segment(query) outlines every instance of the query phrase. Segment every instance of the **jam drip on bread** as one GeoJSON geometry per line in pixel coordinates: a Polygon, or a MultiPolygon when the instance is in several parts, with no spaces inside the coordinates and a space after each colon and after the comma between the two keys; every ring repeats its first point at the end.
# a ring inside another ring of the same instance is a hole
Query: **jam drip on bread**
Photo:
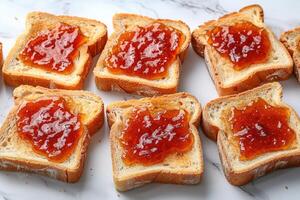
{"type": "Polygon", "coordinates": [[[296,140],[296,135],[293,129],[289,125],[290,110],[288,108],[282,107],[273,106],[269,104],[261,98],[257,99],[259,100],[253,102],[245,107],[241,109],[233,108],[230,119],[231,127],[233,133],[234,139],[237,143],[239,147],[241,160],[250,160],[255,158],[266,153],[281,150],[289,149],[295,144],[296,140]]]}
{"type": "Polygon", "coordinates": [[[130,118],[128,120],[120,138],[120,142],[123,148],[123,156],[122,158],[125,164],[129,165],[134,164],[151,165],[163,162],[167,156],[177,153],[184,153],[190,150],[193,146],[194,138],[189,128],[189,119],[190,117],[188,112],[184,110],[163,110],[153,111],[147,108],[134,108],[130,118]]]}
{"type": "Polygon", "coordinates": [[[133,30],[124,32],[118,36],[117,43],[112,48],[112,50],[109,55],[105,60],[105,65],[111,73],[118,74],[122,74],[139,77],[147,79],[159,79],[168,75],[168,69],[176,57],[184,40],[184,35],[179,31],[173,28],[158,22],[154,23],[143,27],[138,26],[133,30]]]}
{"type": "Polygon", "coordinates": [[[231,26],[217,26],[207,32],[209,37],[208,42],[220,55],[228,60],[234,64],[234,70],[242,70],[248,68],[250,65],[262,63],[267,61],[271,50],[271,43],[269,39],[267,31],[263,28],[259,27],[249,22],[246,21],[237,23],[231,26]]]}
{"type": "Polygon", "coordinates": [[[70,25],[63,23],[59,23],[58,26],[51,30],[45,30],[37,33],[37,35],[29,40],[26,44],[24,48],[19,54],[19,58],[24,64],[35,67],[43,69],[48,71],[67,74],[72,72],[74,68],[75,59],[79,52],[78,49],[88,40],[80,31],[79,27],[70,25]]]}
{"type": "Polygon", "coordinates": [[[55,96],[55,97],[25,102],[19,107],[17,114],[17,131],[20,137],[28,142],[32,147],[35,152],[46,157],[49,160],[57,162],[62,162],[68,159],[73,152],[83,132],[83,126],[81,122],[81,118],[79,114],[73,114],[70,110],[68,102],[64,98],[55,96]]]}

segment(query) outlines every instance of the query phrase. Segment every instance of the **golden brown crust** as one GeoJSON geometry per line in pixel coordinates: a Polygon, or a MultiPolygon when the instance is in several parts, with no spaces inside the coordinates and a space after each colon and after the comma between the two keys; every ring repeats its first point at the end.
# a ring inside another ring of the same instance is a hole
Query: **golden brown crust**
{"type": "Polygon", "coordinates": [[[101,52],[103,49],[107,40],[107,35],[106,26],[102,23],[98,21],[79,17],[69,16],[58,16],[46,13],[40,12],[33,12],[28,14],[27,19],[28,21],[31,16],[41,16],[43,17],[54,18],[58,20],[75,20],[93,23],[97,23],[105,28],[105,34],[98,38],[95,42],[88,45],[87,55],[88,57],[86,61],[82,67],[82,71],[78,74],[79,78],[79,81],[70,84],[63,80],[56,80],[48,79],[42,76],[22,74],[13,72],[15,70],[7,70],[12,61],[14,60],[15,56],[19,49],[18,45],[24,42],[25,34],[19,36],[14,46],[10,51],[5,61],[2,69],[4,82],[9,85],[14,86],[18,86],[24,84],[36,86],[41,86],[51,88],[67,89],[71,90],[78,89],[82,89],[84,85],[84,81],[90,69],[92,62],[92,56],[94,56],[101,52]]]}
{"type": "MultiPolygon", "coordinates": [[[[167,170],[154,170],[146,172],[139,173],[137,172],[136,174],[126,178],[127,179],[121,179],[116,175],[117,167],[117,163],[114,161],[117,154],[116,150],[114,147],[113,143],[115,135],[111,130],[110,135],[110,139],[112,162],[114,172],[113,177],[115,184],[117,190],[122,191],[126,191],[143,185],[147,183],[154,182],[164,183],[181,184],[196,184],[200,182],[203,174],[204,165],[203,162],[203,156],[200,152],[200,158],[194,160],[201,160],[200,166],[200,171],[194,172],[190,171],[180,172],[180,169],[176,172],[172,172],[167,170]]],[[[144,98],[138,100],[132,99],[134,100],[115,102],[107,106],[106,113],[107,111],[107,120],[110,127],[115,123],[112,111],[117,108],[120,109],[142,104],[149,102],[153,100],[158,101],[166,101],[168,98],[170,102],[173,99],[177,99],[184,98],[188,97],[193,99],[197,105],[195,105],[195,111],[199,109],[196,115],[191,122],[194,126],[196,130],[199,125],[201,120],[201,106],[195,97],[187,93],[183,92],[182,93],[178,93],[156,97],[144,98]]],[[[201,140],[197,149],[202,152],[201,140]]],[[[198,131],[196,134],[198,135],[198,131]]]]}
{"type": "Polygon", "coordinates": [[[300,27],[297,27],[293,29],[282,33],[280,37],[280,40],[288,50],[293,59],[294,63],[294,73],[299,83],[300,81],[300,50],[299,46],[300,40],[300,27]],[[293,39],[296,41],[289,41],[292,39],[288,37],[293,34],[297,35],[296,38],[293,39]],[[298,48],[297,46],[298,44],[298,48]]]}
{"type": "MultiPolygon", "coordinates": [[[[221,138],[218,138],[218,147],[222,165],[224,173],[229,183],[233,185],[239,186],[244,185],[257,178],[265,175],[274,171],[274,170],[294,167],[299,166],[300,166],[300,152],[296,153],[292,153],[275,157],[263,162],[259,162],[254,166],[246,170],[236,172],[232,167],[231,168],[230,161],[226,156],[224,152],[226,151],[223,145],[219,140],[223,140],[221,138]]],[[[218,137],[221,137],[221,135],[218,135],[218,137]]]]}
{"type": "Polygon", "coordinates": [[[84,140],[81,152],[80,163],[77,169],[70,170],[57,167],[58,166],[46,166],[42,164],[29,162],[26,160],[19,160],[8,158],[0,158],[0,170],[13,171],[27,172],[40,174],[43,175],[62,181],[70,183],[74,183],[78,181],[80,178],[84,168],[84,165],[89,144],[90,140],[90,136],[87,134],[85,134],[84,140]]]}
{"type": "MultiPolygon", "coordinates": [[[[182,48],[180,54],[178,54],[178,59],[173,62],[176,63],[176,68],[174,77],[176,77],[176,81],[172,84],[164,85],[163,83],[157,84],[153,81],[144,80],[144,79],[137,80],[133,77],[128,76],[124,77],[99,72],[103,64],[103,60],[102,55],[99,59],[96,67],[94,71],[95,77],[95,81],[98,88],[105,91],[109,91],[113,90],[118,91],[122,91],[128,93],[133,93],[145,96],[154,96],[162,94],[167,94],[176,92],[178,86],[181,63],[182,63],[186,55],[191,37],[190,30],[189,34],[185,34],[186,40],[185,44],[182,48]]],[[[155,20],[165,24],[168,26],[172,26],[174,24],[179,24],[185,27],[189,30],[189,27],[183,22],[178,20],[160,19],[154,19],[149,17],[132,14],[120,13],[113,16],[113,24],[115,31],[109,39],[109,40],[113,41],[117,33],[127,28],[133,19],[140,21],[145,21],[145,24],[149,23],[155,20]],[[124,23],[119,22],[123,21],[124,23]]],[[[109,47],[105,47],[104,54],[105,50],[109,47]]]]}
{"type": "Polygon", "coordinates": [[[89,57],[83,68],[84,70],[81,75],[80,80],[76,85],[69,85],[62,81],[63,82],[54,81],[50,79],[47,79],[43,77],[32,76],[26,75],[21,75],[4,71],[3,72],[3,76],[4,82],[8,85],[13,86],[15,87],[23,84],[35,86],[40,86],[50,88],[66,89],[71,90],[77,90],[82,89],[84,85],[84,81],[86,77],[87,76],[92,63],[92,59],[90,55],[89,57]]]}

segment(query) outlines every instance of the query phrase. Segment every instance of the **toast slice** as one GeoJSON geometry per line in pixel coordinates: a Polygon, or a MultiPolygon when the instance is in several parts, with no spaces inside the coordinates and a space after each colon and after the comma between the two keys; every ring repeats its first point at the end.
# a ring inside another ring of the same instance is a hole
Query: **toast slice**
{"type": "Polygon", "coordinates": [[[282,87],[277,81],[272,83],[268,83],[256,88],[236,95],[226,96],[210,101],[205,107],[203,111],[203,128],[206,135],[212,139],[216,139],[220,157],[225,175],[229,182],[234,185],[243,185],[256,178],[264,175],[274,170],[300,165],[300,128],[299,130],[300,122],[297,113],[288,105],[282,102],[282,87]],[[291,148],[264,153],[250,160],[242,160],[239,158],[240,154],[240,150],[235,146],[232,140],[232,129],[227,127],[230,116],[225,114],[234,107],[241,108],[248,105],[259,98],[261,98],[271,105],[276,107],[277,106],[286,108],[291,112],[288,121],[288,126],[294,130],[296,136],[295,143],[291,148]]]}
{"type": "Polygon", "coordinates": [[[300,42],[300,27],[297,27],[297,28],[287,31],[281,34],[280,40],[285,46],[289,51],[293,59],[294,63],[294,72],[298,81],[300,82],[300,42]]]}
{"type": "Polygon", "coordinates": [[[179,81],[180,67],[183,61],[187,51],[190,41],[191,35],[189,27],[185,23],[181,21],[177,21],[166,19],[155,19],[143,16],[131,14],[114,14],[113,21],[114,33],[110,36],[108,41],[100,57],[94,70],[95,79],[97,87],[102,90],[107,91],[115,90],[116,91],[121,91],[129,93],[133,93],[146,96],[151,96],[163,94],[173,93],[177,91],[179,81]],[[166,77],[160,78],[161,79],[150,80],[136,76],[119,75],[110,73],[105,65],[105,60],[108,56],[112,48],[115,44],[120,34],[124,32],[129,31],[135,29],[137,26],[144,27],[154,22],[159,22],[165,25],[176,29],[182,32],[185,37],[178,54],[173,62],[168,69],[168,73],[166,77]]]}
{"type": "Polygon", "coordinates": [[[92,57],[101,52],[107,40],[107,33],[106,26],[101,22],[94,20],[77,17],[65,16],[56,16],[51,14],[39,12],[32,12],[27,15],[26,22],[26,30],[18,38],[14,46],[10,51],[2,69],[4,80],[8,85],[17,86],[23,84],[53,88],[68,89],[83,89],[84,82],[92,63],[92,57]],[[22,51],[28,41],[42,31],[50,30],[56,27],[60,23],[64,23],[70,25],[78,26],[82,34],[87,37],[87,41],[78,48],[78,54],[74,59],[74,69],[69,73],[61,73],[53,71],[47,71],[43,69],[26,65],[18,57],[20,51],[22,51]]]}
{"type": "Polygon", "coordinates": [[[284,80],[288,78],[292,72],[292,60],[286,48],[276,38],[272,31],[264,24],[264,18],[263,9],[258,5],[252,5],[243,8],[237,12],[228,14],[222,17],[217,20],[209,21],[195,29],[192,34],[192,45],[196,53],[205,58],[207,66],[218,93],[220,96],[225,95],[238,93],[255,87],[263,83],[279,80],[284,80]],[[265,62],[251,65],[241,70],[235,70],[231,61],[221,56],[215,48],[208,43],[209,36],[206,34],[216,26],[233,25],[240,22],[250,22],[256,26],[265,29],[269,38],[271,45],[270,53],[265,62]]]}
{"type": "Polygon", "coordinates": [[[82,173],[89,143],[91,136],[103,125],[104,111],[103,102],[98,96],[86,91],[76,91],[53,89],[23,85],[16,88],[13,93],[15,104],[2,125],[0,132],[0,170],[19,171],[23,171],[36,173],[48,176],[52,178],[67,182],[74,182],[78,181],[82,173]],[[45,156],[38,154],[33,150],[31,144],[21,138],[17,132],[16,119],[16,114],[20,105],[24,102],[33,101],[42,98],[48,97],[50,98],[56,96],[65,98],[69,98],[73,101],[70,109],[75,113],[79,113],[82,114],[82,122],[84,126],[84,129],[78,143],[70,157],[66,160],[58,163],[47,159],[45,156]]]}
{"type": "Polygon", "coordinates": [[[201,143],[197,129],[200,121],[201,113],[201,108],[199,103],[196,98],[187,93],[174,93],[176,94],[165,95],[157,97],[148,98],[144,98],[137,100],[131,100],[112,103],[107,107],[107,117],[110,128],[110,135],[111,151],[113,170],[113,177],[116,189],[120,191],[126,191],[143,185],[151,182],[155,182],[179,184],[198,184],[201,178],[204,169],[201,143]],[[190,115],[189,128],[194,137],[194,142],[191,150],[184,153],[174,153],[169,155],[162,162],[148,166],[145,166],[141,164],[128,165],[124,164],[122,157],[123,149],[120,145],[119,138],[122,134],[123,127],[135,106],[152,106],[164,109],[171,109],[173,108],[186,110],[190,115]]]}

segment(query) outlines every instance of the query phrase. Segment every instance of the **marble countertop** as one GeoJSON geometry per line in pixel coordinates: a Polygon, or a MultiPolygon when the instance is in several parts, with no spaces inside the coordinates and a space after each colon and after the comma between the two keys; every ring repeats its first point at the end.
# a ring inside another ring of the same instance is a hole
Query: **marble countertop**
{"type": "MultiPolygon", "coordinates": [[[[65,199],[173,199],[250,199],[300,199],[300,168],[295,168],[277,171],[254,181],[242,187],[236,187],[229,184],[223,174],[216,146],[213,142],[206,138],[200,130],[200,134],[203,144],[205,163],[205,170],[203,180],[199,185],[191,186],[186,186],[162,184],[152,184],[124,193],[120,193],[115,190],[112,179],[112,173],[107,124],[95,135],[89,149],[89,153],[83,175],[77,184],[69,184],[50,179],[46,177],[31,174],[0,171],[0,200],[30,199],[65,199]]],[[[13,45],[18,35],[24,30],[25,15],[31,11],[44,11],[52,13],[87,17],[103,21],[108,27],[109,33],[113,32],[111,20],[114,13],[125,12],[140,14],[160,18],[180,19],[188,24],[192,30],[204,22],[218,17],[228,12],[235,11],[244,6],[258,2],[265,9],[265,22],[277,35],[286,30],[300,25],[300,19],[299,15],[300,1],[293,0],[277,1],[258,1],[242,0],[238,1],[214,0],[132,0],[46,0],[42,1],[30,0],[23,1],[11,0],[0,0],[0,11],[1,15],[0,26],[0,40],[4,46],[4,56],[6,56],[9,50],[13,45]]],[[[203,60],[190,48],[185,62],[183,66],[179,90],[189,92],[196,96],[203,105],[210,100],[216,98],[217,94],[203,60]]],[[[284,89],[284,100],[300,114],[300,86],[294,77],[283,83],[284,89]]],[[[113,101],[133,98],[137,96],[114,92],[103,92],[96,89],[92,74],[90,72],[85,88],[103,97],[105,104],[113,101]]],[[[11,95],[13,89],[0,83],[0,122],[4,119],[13,103],[11,95]]]]}

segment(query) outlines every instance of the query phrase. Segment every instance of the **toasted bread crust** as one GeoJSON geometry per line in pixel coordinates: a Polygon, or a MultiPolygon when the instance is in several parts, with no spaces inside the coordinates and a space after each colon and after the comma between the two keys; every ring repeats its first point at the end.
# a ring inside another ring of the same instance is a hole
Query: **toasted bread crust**
{"type": "MultiPolygon", "coordinates": [[[[258,178],[274,171],[274,170],[281,169],[289,168],[293,167],[300,166],[300,153],[299,151],[296,155],[295,153],[291,153],[286,155],[279,156],[273,159],[273,158],[268,160],[268,161],[262,163],[258,163],[254,166],[246,170],[239,172],[234,171],[234,170],[230,164],[230,160],[226,157],[225,153],[225,149],[221,142],[219,142],[217,143],[222,164],[224,173],[229,183],[233,185],[239,186],[244,185],[248,183],[254,179],[258,178]]],[[[222,137],[220,133],[218,136],[218,140],[222,140],[222,137]]]]}
{"type": "MultiPolygon", "coordinates": [[[[159,84],[144,79],[138,80],[133,79],[129,76],[124,77],[118,76],[109,75],[98,72],[97,68],[101,68],[104,58],[101,56],[98,61],[98,62],[94,71],[95,77],[95,81],[98,88],[105,91],[112,91],[110,90],[118,91],[122,91],[128,93],[133,93],[145,96],[156,96],[156,95],[173,93],[177,91],[178,84],[181,64],[182,64],[187,53],[188,48],[191,37],[190,33],[185,35],[186,39],[185,45],[180,48],[182,48],[180,52],[177,57],[180,58],[175,60],[177,66],[175,72],[176,81],[172,84],[164,85],[163,83],[159,84]]],[[[157,21],[166,24],[167,26],[171,26],[168,24],[179,24],[189,30],[189,27],[183,22],[179,20],[178,21],[166,19],[154,19],[149,17],[132,14],[120,13],[113,16],[113,25],[116,32],[110,37],[115,37],[115,34],[125,30],[128,28],[127,25],[122,24],[122,28],[119,21],[124,20],[124,21],[128,20],[129,21],[134,19],[142,21],[145,21],[146,24],[153,21],[157,21]]],[[[115,40],[115,38],[110,38],[111,41],[115,40]]],[[[105,47],[106,49],[110,47],[105,47]]]]}
{"type": "MultiPolygon", "coordinates": [[[[90,138],[89,134],[85,134],[83,139],[83,143],[82,147],[81,152],[80,162],[76,169],[70,170],[71,169],[62,168],[55,166],[46,166],[37,162],[28,162],[26,159],[18,160],[12,158],[6,157],[1,157],[0,160],[0,170],[11,171],[16,171],[34,173],[39,174],[68,183],[73,183],[77,182],[80,178],[83,171],[86,158],[87,154],[87,150],[90,142],[90,138]]],[[[9,115],[13,115],[13,116],[10,117],[14,117],[14,113],[10,113],[9,115]]],[[[3,123],[9,123],[9,121],[7,121],[3,123]]]]}
{"type": "MultiPolygon", "coordinates": [[[[197,172],[179,172],[175,173],[167,170],[154,170],[147,172],[140,172],[133,175],[124,179],[119,178],[117,174],[117,164],[115,161],[117,154],[116,150],[113,144],[115,132],[114,134],[111,129],[110,135],[110,139],[112,162],[114,172],[113,177],[116,189],[120,191],[127,191],[143,185],[147,183],[156,182],[160,183],[183,184],[196,184],[200,182],[202,178],[204,166],[202,153],[200,153],[201,166],[200,167],[201,170],[197,172]]],[[[159,97],[145,98],[137,100],[132,100],[116,102],[108,105],[106,110],[107,114],[107,118],[108,124],[110,128],[115,123],[114,118],[112,112],[115,107],[128,107],[143,103],[150,102],[152,98],[161,100],[168,99],[171,101],[171,99],[182,98],[186,97],[193,98],[196,104],[195,106],[196,110],[199,108],[199,112],[191,123],[195,127],[195,131],[200,124],[201,116],[201,106],[197,99],[189,94],[184,92],[168,95],[164,95],[159,97]]],[[[198,147],[196,147],[199,151],[203,151],[202,150],[201,140],[198,147]]]]}
{"type": "MultiPolygon", "coordinates": [[[[257,70],[255,70],[245,77],[238,82],[234,82],[230,85],[224,86],[222,82],[222,79],[218,73],[217,68],[213,60],[214,55],[212,55],[204,43],[203,44],[200,38],[202,28],[203,30],[210,26],[214,26],[221,20],[225,20],[230,17],[230,18],[239,17],[242,12],[246,12],[250,11],[254,9],[259,12],[257,15],[262,23],[264,20],[264,15],[262,7],[258,5],[251,5],[241,9],[237,12],[230,13],[223,16],[216,20],[212,20],[207,22],[200,26],[192,32],[192,41],[191,39],[192,46],[196,53],[202,57],[204,57],[208,68],[209,68],[211,78],[212,78],[218,93],[221,96],[226,95],[235,94],[251,89],[260,85],[264,83],[275,81],[288,79],[291,74],[293,70],[291,66],[292,66],[292,58],[288,56],[288,60],[289,66],[285,65],[279,66],[280,65],[272,66],[267,67],[269,68],[264,68],[257,70]]],[[[284,46],[280,43],[279,45],[285,53],[284,54],[288,55],[288,52],[284,46]]],[[[275,38],[275,35],[270,31],[271,36],[275,38]]]]}
{"type": "Polygon", "coordinates": [[[297,45],[299,45],[300,41],[300,27],[297,27],[293,29],[282,33],[280,37],[280,40],[288,50],[293,59],[294,63],[294,73],[299,83],[300,81],[300,51],[299,46],[297,49],[297,45]],[[295,41],[289,41],[292,40],[288,37],[291,35],[294,35],[293,34],[297,35],[295,39],[295,41]]]}
{"type": "Polygon", "coordinates": [[[7,70],[12,61],[14,60],[16,53],[18,53],[20,47],[17,45],[22,43],[24,39],[24,33],[18,37],[14,46],[10,51],[5,61],[2,69],[4,82],[8,85],[13,86],[18,86],[24,84],[36,86],[41,86],[51,88],[67,89],[72,90],[82,89],[84,85],[84,81],[90,69],[92,62],[92,57],[96,55],[102,51],[104,47],[107,40],[107,35],[106,26],[102,23],[98,21],[90,19],[78,17],[70,16],[58,16],[47,13],[39,12],[32,12],[27,15],[27,20],[33,16],[39,16],[42,18],[50,18],[48,19],[54,18],[58,20],[58,21],[62,20],[75,20],[93,23],[96,23],[102,26],[105,30],[105,34],[97,38],[97,40],[92,43],[88,45],[87,55],[88,57],[82,67],[80,74],[78,74],[79,78],[79,81],[75,83],[69,83],[65,81],[61,80],[54,80],[40,76],[17,73],[11,70],[7,70]]]}

